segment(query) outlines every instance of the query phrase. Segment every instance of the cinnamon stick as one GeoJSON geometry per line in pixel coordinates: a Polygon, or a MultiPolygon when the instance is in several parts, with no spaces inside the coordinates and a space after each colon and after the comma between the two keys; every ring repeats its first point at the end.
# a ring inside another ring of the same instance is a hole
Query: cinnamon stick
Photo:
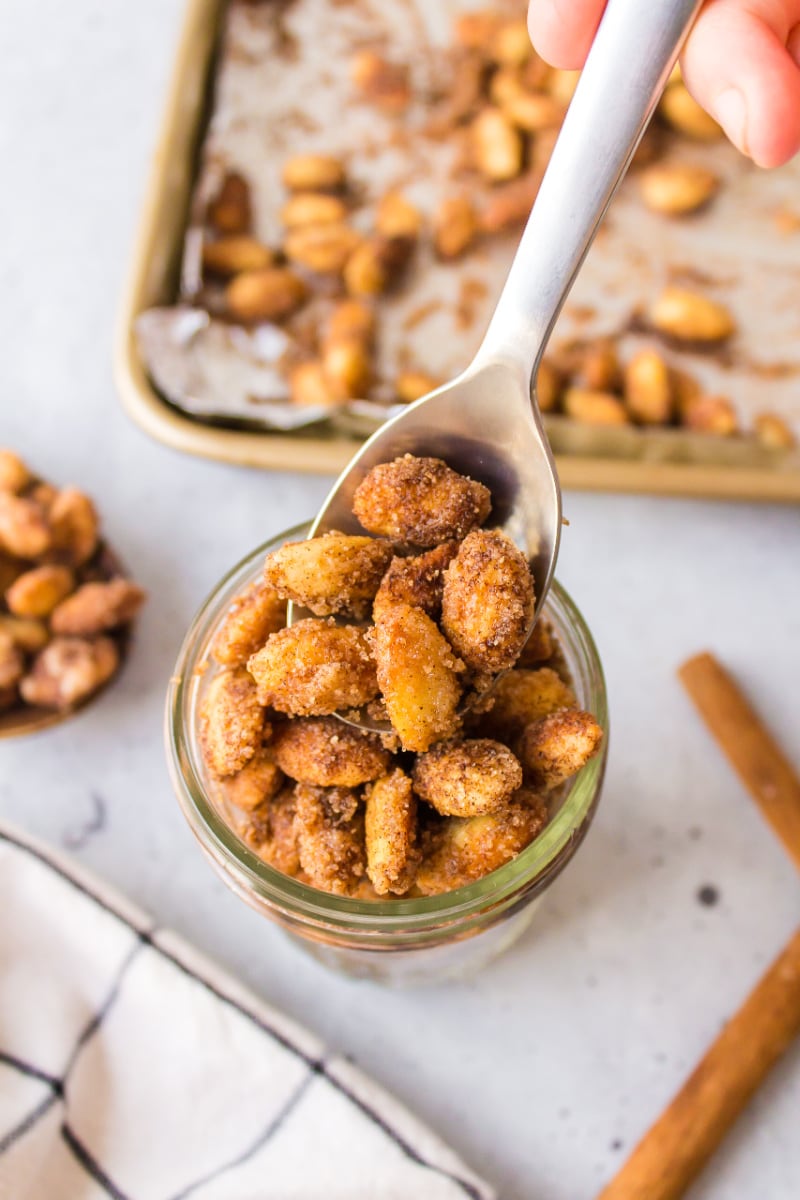
{"type": "Polygon", "coordinates": [[[800,869],[800,779],[787,758],[727,672],[710,653],[702,653],[687,661],[679,670],[678,675],[707,725],[746,788],[796,864],[800,869]]]}
{"type": "Polygon", "coordinates": [[[660,1118],[645,1135],[618,1174],[599,1195],[598,1200],[676,1200],[684,1194],[777,1060],[800,1032],[800,928],[723,1030],[660,1118]]]}

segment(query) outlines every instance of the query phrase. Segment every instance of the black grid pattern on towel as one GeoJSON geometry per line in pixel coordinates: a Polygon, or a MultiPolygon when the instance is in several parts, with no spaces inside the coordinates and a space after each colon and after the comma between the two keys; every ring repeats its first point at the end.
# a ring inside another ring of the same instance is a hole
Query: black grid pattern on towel
{"type": "MultiPolygon", "coordinates": [[[[353,1105],[392,1141],[405,1156],[420,1166],[451,1181],[471,1200],[482,1200],[480,1190],[467,1180],[427,1160],[373,1108],[329,1071],[324,1061],[313,1057],[254,1012],[189,967],[174,954],[153,940],[153,928],[142,928],[133,923],[42,851],[1,829],[0,840],[21,850],[53,871],[78,891],[132,930],[139,942],[125,958],[103,1004],[80,1035],[61,1078],[50,1076],[0,1049],[0,1061],[46,1083],[52,1093],[0,1142],[0,1155],[31,1128],[56,1103],[63,1103],[66,1077],[81,1048],[97,1030],[116,999],[124,975],[142,946],[148,946],[221,1002],[231,1007],[272,1040],[302,1061],[310,1071],[281,1110],[250,1148],[234,1162],[227,1162],[211,1174],[189,1186],[170,1200],[185,1200],[199,1187],[244,1161],[267,1143],[302,1099],[314,1077],[321,1077],[353,1105]]],[[[120,1190],[70,1128],[65,1116],[60,1133],[76,1159],[87,1173],[115,1200],[136,1200],[120,1190]]]]}

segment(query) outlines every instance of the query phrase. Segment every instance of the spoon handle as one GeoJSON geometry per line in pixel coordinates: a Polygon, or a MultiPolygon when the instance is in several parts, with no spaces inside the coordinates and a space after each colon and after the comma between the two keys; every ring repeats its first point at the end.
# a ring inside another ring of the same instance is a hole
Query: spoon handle
{"type": "Polygon", "coordinates": [[[603,217],[631,159],[664,88],[683,41],[702,0],[609,0],[491,322],[475,361],[476,366],[492,360],[509,360],[532,376],[558,316],[603,217]]]}

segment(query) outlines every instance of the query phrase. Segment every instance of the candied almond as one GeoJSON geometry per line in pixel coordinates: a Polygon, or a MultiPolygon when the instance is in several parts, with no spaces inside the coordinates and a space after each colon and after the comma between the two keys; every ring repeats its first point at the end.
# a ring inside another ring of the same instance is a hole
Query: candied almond
{"type": "Polygon", "coordinates": [[[413,882],[417,861],[416,838],[416,803],[410,779],[401,768],[397,767],[378,779],[367,789],[365,799],[365,837],[368,875],[378,895],[405,893],[413,882]]]}
{"type": "Polygon", "coordinates": [[[375,314],[364,302],[352,299],[345,299],[335,305],[328,320],[325,335],[326,343],[355,339],[361,341],[369,347],[374,339],[375,329],[375,314]]]}
{"type": "Polygon", "coordinates": [[[82,492],[75,488],[68,487],[56,492],[49,506],[48,517],[52,530],[53,557],[72,566],[81,566],[90,559],[98,546],[99,520],[92,501],[82,492]]]}
{"type": "Polygon", "coordinates": [[[245,665],[250,657],[264,645],[270,635],[284,627],[286,619],[286,601],[278,596],[277,592],[264,584],[256,582],[231,602],[223,622],[216,634],[210,651],[218,663],[229,666],[245,665]]]}
{"type": "Polygon", "coordinates": [[[388,192],[380,200],[376,208],[375,226],[378,233],[388,237],[398,236],[415,238],[419,235],[422,225],[422,214],[414,205],[398,192],[388,192]]]}
{"type": "Polygon", "coordinates": [[[398,401],[408,404],[413,402],[430,393],[441,385],[441,381],[425,373],[418,371],[402,371],[397,376],[394,382],[395,394],[398,401]]]}
{"type": "Polygon", "coordinates": [[[699,395],[684,406],[681,415],[682,423],[690,429],[700,432],[728,436],[735,434],[738,429],[738,421],[734,407],[727,398],[713,395],[699,395]]]}
{"type": "Polygon", "coordinates": [[[55,636],[37,655],[30,671],[20,682],[20,692],[24,701],[29,705],[64,710],[79,704],[105,684],[115,672],[119,663],[119,654],[115,643],[108,636],[91,639],[55,636]]]}
{"type": "Polygon", "coordinates": [[[210,273],[226,277],[253,270],[269,267],[275,261],[271,249],[249,235],[232,235],[210,242],[204,242],[202,250],[202,263],[205,270],[210,273]]]}
{"type": "Polygon", "coordinates": [[[452,540],[441,544],[422,554],[410,557],[394,557],[382,579],[373,603],[373,617],[376,621],[379,613],[386,607],[393,604],[404,603],[421,609],[434,620],[440,615],[444,580],[444,571],[458,550],[458,541],[452,540]]]}
{"type": "Polygon", "coordinates": [[[554,97],[544,92],[525,91],[518,95],[510,97],[502,106],[503,113],[515,127],[527,133],[537,133],[546,129],[559,128],[564,118],[564,108],[554,97]]]}
{"type": "Polygon", "coordinates": [[[323,536],[285,544],[267,556],[264,569],[266,582],[282,597],[299,603],[320,616],[344,612],[359,618],[367,616],[380,583],[393,554],[391,542],[364,536],[329,533],[323,536]]]}
{"type": "Polygon", "coordinates": [[[291,399],[294,404],[311,407],[329,407],[338,403],[330,383],[326,376],[321,362],[315,360],[298,364],[289,370],[289,382],[291,399]]]}
{"type": "Polygon", "coordinates": [[[564,412],[575,420],[586,424],[616,426],[628,424],[628,417],[621,399],[613,393],[574,387],[568,387],[564,394],[563,401],[564,412]]]}
{"type": "Polygon", "coordinates": [[[322,359],[322,368],[331,394],[335,400],[340,401],[366,396],[371,381],[373,368],[371,358],[365,343],[359,339],[352,338],[327,341],[323,348],[322,359]]]}
{"type": "Polygon", "coordinates": [[[274,321],[287,317],[304,303],[307,295],[306,286],[300,278],[287,268],[271,267],[258,270],[243,272],[232,279],[225,291],[225,303],[230,314],[243,322],[274,321]]]}
{"type": "Polygon", "coordinates": [[[511,101],[526,93],[526,89],[522,81],[521,75],[518,67],[504,64],[494,71],[489,82],[488,95],[493,104],[501,108],[511,101]]]}
{"type": "Polygon", "coordinates": [[[647,207],[654,211],[669,215],[682,215],[695,212],[709,202],[718,190],[720,180],[714,173],[704,168],[688,164],[672,163],[655,163],[639,173],[638,179],[640,191],[647,207]]]}
{"type": "Polygon", "coordinates": [[[473,245],[477,237],[479,228],[477,214],[470,200],[464,196],[447,198],[440,203],[434,218],[434,244],[437,255],[445,259],[454,259],[460,256],[473,245]]]}
{"type": "Polygon", "coordinates": [[[414,240],[406,236],[387,237],[378,235],[365,240],[351,254],[344,268],[343,276],[347,290],[353,297],[365,297],[379,294],[389,289],[399,278],[408,261],[413,250],[414,240]]]}
{"type": "Polygon", "coordinates": [[[415,792],[445,816],[467,817],[497,811],[522,784],[523,778],[520,763],[510,749],[498,742],[487,739],[470,739],[461,741],[440,743],[417,759],[412,775],[415,792]]]}
{"type": "Polygon", "coordinates": [[[50,548],[52,541],[52,529],[41,507],[33,500],[7,492],[0,491],[0,548],[13,556],[25,559],[31,559],[40,556],[50,548]]]}
{"type": "MultiPolygon", "coordinates": [[[[286,787],[254,808],[244,810],[240,816],[234,818],[237,830],[244,841],[266,862],[286,875],[296,876],[300,869],[295,822],[296,811],[294,789],[286,787]]],[[[229,794],[239,775],[223,781],[222,788],[229,794]]],[[[245,768],[241,775],[249,768],[245,768]]]]}
{"type": "Polygon", "coordinates": [[[683,83],[675,83],[667,88],[660,102],[658,111],[673,128],[693,139],[701,141],[716,141],[723,137],[723,131],[719,125],[694,99],[683,83]]]}
{"type": "Polygon", "coordinates": [[[624,399],[627,410],[636,422],[643,424],[667,424],[672,417],[675,405],[670,373],[664,358],[655,351],[645,349],[635,354],[624,368],[624,399]]]}
{"type": "Polygon", "coordinates": [[[522,168],[523,143],[519,132],[511,123],[501,109],[488,105],[475,118],[470,126],[475,166],[489,182],[502,182],[518,177],[522,168]]]}
{"type": "Polygon", "coordinates": [[[323,786],[356,787],[377,778],[385,772],[389,763],[389,753],[382,746],[378,737],[346,724],[334,716],[298,718],[276,728],[273,743],[276,761],[285,774],[296,781],[323,786]]]}
{"type": "Polygon", "coordinates": [[[786,421],[777,414],[764,412],[756,416],[754,423],[755,436],[762,445],[771,449],[781,449],[793,447],[796,443],[793,433],[786,421]]]}
{"type": "Polygon", "coordinates": [[[0,627],[0,691],[15,687],[22,676],[24,669],[24,655],[19,645],[9,632],[0,627]]]}
{"type": "Polygon", "coordinates": [[[537,621],[520,654],[515,666],[519,668],[526,667],[537,667],[546,662],[552,657],[555,649],[552,627],[545,619],[540,617],[537,621]]]}
{"type": "Polygon", "coordinates": [[[290,230],[285,240],[284,250],[289,261],[315,272],[324,274],[341,272],[361,240],[357,232],[342,222],[332,223],[318,225],[306,225],[290,230]]]}
{"type": "Polygon", "coordinates": [[[243,811],[251,811],[275,797],[283,786],[284,778],[283,773],[277,763],[273,749],[269,746],[261,746],[255,752],[252,758],[236,773],[227,777],[224,787],[224,793],[227,800],[243,811]]]}
{"type": "Polygon", "coordinates": [[[681,341],[711,343],[723,341],[734,333],[735,325],[729,310],[723,305],[691,290],[668,285],[659,295],[649,310],[649,319],[654,328],[660,332],[681,341]]]}
{"type": "Polygon", "coordinates": [[[462,691],[458,676],[462,665],[435,624],[422,610],[403,603],[388,605],[379,612],[373,632],[373,639],[378,681],[392,725],[405,750],[426,751],[435,741],[454,735],[459,725],[457,706],[462,691]]]}
{"type": "Polygon", "coordinates": [[[534,586],[528,563],[522,552],[502,530],[479,530],[469,533],[445,572],[442,605],[442,628],[457,653],[471,668],[492,672],[505,670],[513,665],[528,637],[534,614],[534,586]]]}
{"type": "Polygon", "coordinates": [[[252,215],[249,185],[244,177],[237,172],[229,172],[225,177],[215,198],[208,205],[207,216],[209,221],[219,232],[227,234],[238,234],[247,232],[251,226],[252,215]]]}
{"type": "Polygon", "coordinates": [[[516,745],[528,784],[543,792],[551,791],[581,770],[584,765],[599,752],[604,732],[591,713],[575,710],[564,710],[544,717],[526,727],[516,745]]]}
{"type": "Polygon", "coordinates": [[[407,106],[411,98],[411,92],[408,67],[404,64],[392,62],[373,50],[366,48],[357,52],[352,58],[350,64],[350,77],[365,98],[387,112],[395,113],[403,111],[407,106]]]}
{"type": "Polygon", "coordinates": [[[284,184],[292,191],[319,191],[338,190],[345,185],[345,170],[341,160],[333,156],[321,154],[303,154],[291,157],[285,161],[282,174],[284,184]]]}
{"type": "Polygon", "coordinates": [[[295,789],[295,816],[294,823],[300,864],[313,886],[338,894],[351,894],[364,876],[366,869],[366,858],[363,810],[359,804],[357,793],[345,788],[323,788],[299,783],[295,789]]]}
{"type": "Polygon", "coordinates": [[[358,627],[310,618],[272,634],[265,646],[249,660],[248,669],[257,683],[260,702],[292,715],[325,715],[364,705],[378,694],[376,669],[366,632],[358,627]]]}
{"type": "Polygon", "coordinates": [[[364,528],[371,533],[422,547],[432,547],[443,541],[461,538],[486,519],[491,509],[490,492],[484,485],[456,472],[440,459],[414,456],[408,454],[388,463],[379,464],[372,468],[358,486],[353,496],[353,512],[364,528]]]}
{"type": "Polygon", "coordinates": [[[485,49],[491,61],[504,65],[521,66],[533,55],[533,47],[528,32],[526,20],[522,17],[504,20],[489,36],[485,49]]]}
{"type": "Polygon", "coordinates": [[[417,872],[416,886],[423,895],[440,894],[474,882],[511,861],[544,829],[549,818],[545,801],[529,789],[520,788],[498,812],[466,818],[450,818],[431,828],[422,845],[423,858],[417,872]]]}
{"type": "Polygon", "coordinates": [[[592,391],[616,391],[622,382],[620,362],[613,343],[605,339],[598,339],[580,347],[578,355],[578,364],[573,380],[573,384],[592,391]]]}
{"type": "Polygon", "coordinates": [[[505,744],[512,743],[527,725],[553,712],[576,707],[576,699],[571,689],[551,667],[542,667],[536,670],[514,668],[497,680],[491,693],[491,708],[469,720],[472,727],[476,726],[480,736],[495,738],[505,744]]]}
{"type": "Polygon", "coordinates": [[[0,634],[11,636],[13,642],[25,653],[35,653],[43,647],[49,639],[49,633],[46,626],[42,621],[28,617],[18,617],[0,613],[0,634]]]}
{"type": "Polygon", "coordinates": [[[281,221],[289,230],[305,226],[320,226],[328,224],[341,224],[345,219],[348,211],[341,198],[331,194],[311,192],[299,192],[292,195],[281,210],[281,221]]]}
{"type": "Polygon", "coordinates": [[[19,494],[31,481],[31,475],[24,463],[17,455],[8,449],[0,448],[0,490],[19,494]]]}
{"type": "Polygon", "coordinates": [[[117,628],[128,623],[138,612],[145,600],[145,591],[131,581],[123,578],[115,578],[104,582],[91,582],[81,585],[73,594],[62,600],[52,612],[51,627],[56,634],[89,635],[117,628]]]}
{"type": "Polygon", "coordinates": [[[539,365],[536,381],[536,396],[540,410],[544,413],[554,411],[558,406],[563,384],[563,379],[557,367],[549,359],[543,359],[539,365]]]}
{"type": "MultiPolygon", "coordinates": [[[[29,570],[20,575],[6,592],[6,602],[11,613],[19,617],[47,617],[59,603],[66,598],[75,586],[75,579],[71,570],[65,567],[56,565],[44,565],[29,570]]],[[[55,632],[96,632],[96,630],[68,630],[62,629],[55,632]]]]}
{"type": "Polygon", "coordinates": [[[200,720],[200,741],[205,763],[210,771],[218,777],[235,775],[254,757],[269,727],[265,723],[265,712],[259,701],[254,682],[245,668],[237,667],[221,671],[211,679],[201,707],[200,720]]]}

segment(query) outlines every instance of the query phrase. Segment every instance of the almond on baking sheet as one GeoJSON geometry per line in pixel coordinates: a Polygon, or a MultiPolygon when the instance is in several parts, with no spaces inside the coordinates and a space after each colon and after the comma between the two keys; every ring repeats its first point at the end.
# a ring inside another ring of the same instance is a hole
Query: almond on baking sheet
{"type": "Polygon", "coordinates": [[[292,191],[321,191],[338,190],[345,185],[345,170],[342,161],[334,156],[318,154],[304,154],[291,157],[284,162],[282,176],[284,184],[292,191]]]}
{"type": "Polygon", "coordinates": [[[681,341],[709,343],[721,342],[731,336],[735,330],[735,323],[728,309],[723,305],[703,295],[684,288],[667,286],[650,307],[649,318],[652,326],[660,332],[681,341]]]}
{"type": "Polygon", "coordinates": [[[544,129],[560,127],[565,113],[564,105],[546,92],[524,92],[518,96],[509,98],[502,106],[502,111],[515,127],[526,132],[536,133],[544,129]]]}
{"type": "Polygon", "coordinates": [[[695,212],[709,201],[719,189],[719,179],[714,173],[701,167],[676,163],[656,163],[641,171],[638,177],[639,187],[645,203],[651,210],[670,215],[679,215],[695,212]]]}
{"type": "Polygon", "coordinates": [[[337,402],[320,361],[309,361],[297,365],[289,371],[289,383],[292,402],[303,407],[327,407],[337,402]]]}
{"type": "Polygon", "coordinates": [[[472,143],[473,159],[476,167],[485,178],[493,182],[501,182],[515,178],[520,172],[522,167],[523,145],[520,133],[511,123],[501,109],[488,105],[475,118],[470,127],[472,143]]]}
{"type": "Polygon", "coordinates": [[[328,319],[325,340],[329,342],[354,338],[363,341],[368,347],[373,342],[375,333],[375,315],[371,308],[361,301],[346,298],[335,305],[328,319]]]}
{"type": "Polygon", "coordinates": [[[338,273],[342,271],[351,254],[359,244],[360,238],[356,231],[343,223],[332,223],[315,226],[305,226],[292,230],[288,233],[284,243],[284,251],[290,262],[299,264],[312,271],[323,273],[338,273]]]}
{"type": "Polygon", "coordinates": [[[322,360],[323,371],[334,398],[342,400],[363,397],[368,389],[372,374],[372,363],[364,342],[358,339],[343,339],[328,342],[323,351],[322,360]]]}
{"type": "Polygon", "coordinates": [[[476,240],[479,228],[477,215],[473,205],[466,196],[445,198],[439,205],[434,218],[434,244],[437,255],[445,259],[454,259],[463,254],[476,240]]]}
{"type": "Polygon", "coordinates": [[[375,226],[378,233],[388,237],[404,236],[413,238],[419,235],[422,225],[422,215],[419,210],[398,192],[389,192],[382,197],[378,204],[375,219],[375,226]]]}
{"type": "Polygon", "coordinates": [[[624,400],[628,411],[635,421],[642,424],[665,424],[671,419],[674,409],[674,398],[669,369],[661,355],[654,351],[645,349],[634,355],[624,368],[624,400]]]}
{"type": "Polygon", "coordinates": [[[344,269],[344,280],[348,292],[354,297],[375,295],[385,291],[399,278],[413,250],[414,240],[406,237],[384,237],[379,235],[368,239],[356,248],[348,260],[344,269]]]}
{"type": "Polygon", "coordinates": [[[792,447],[796,444],[796,440],[788,424],[782,417],[773,413],[763,412],[756,417],[754,423],[754,429],[757,440],[764,446],[771,449],[783,449],[792,447]]]}
{"type": "Polygon", "coordinates": [[[564,394],[563,403],[565,413],[580,423],[596,425],[619,426],[628,424],[628,418],[623,404],[619,397],[611,393],[575,387],[569,387],[564,394]]]}
{"type": "Polygon", "coordinates": [[[279,320],[297,309],[304,302],[307,292],[304,282],[291,271],[285,268],[271,267],[260,270],[245,272],[235,277],[228,285],[225,292],[226,306],[231,315],[245,322],[279,320]]]}
{"type": "Polygon", "coordinates": [[[339,223],[345,220],[347,213],[345,204],[340,197],[328,193],[310,192],[297,192],[289,198],[281,210],[281,221],[287,228],[292,229],[303,226],[319,226],[331,223],[339,223]]]}
{"type": "Polygon", "coordinates": [[[354,55],[350,63],[350,77],[365,98],[387,112],[402,112],[411,100],[411,91],[408,67],[404,64],[390,61],[372,49],[362,49],[354,55]]]}
{"type": "Polygon", "coordinates": [[[425,373],[417,371],[404,371],[399,373],[395,380],[395,391],[398,401],[405,403],[411,403],[439,387],[441,381],[425,373]]]}
{"type": "Polygon", "coordinates": [[[511,181],[500,185],[493,190],[480,215],[480,226],[483,231],[490,234],[499,232],[523,223],[528,217],[539,190],[543,174],[541,169],[535,166],[511,181]]]}
{"type": "Polygon", "coordinates": [[[249,270],[255,270],[270,266],[275,258],[272,251],[254,238],[247,235],[233,235],[210,242],[204,242],[202,252],[202,266],[207,272],[227,277],[249,270]]]}
{"type": "Polygon", "coordinates": [[[693,98],[683,83],[678,82],[668,86],[659,104],[659,112],[673,128],[693,139],[701,141],[717,141],[723,136],[723,131],[716,121],[693,98]]]}
{"type": "Polygon", "coordinates": [[[252,216],[250,190],[247,180],[239,172],[231,171],[226,175],[216,196],[208,205],[207,216],[209,223],[222,234],[238,234],[247,232],[251,225],[252,216]]]}
{"type": "Polygon", "coordinates": [[[700,432],[722,436],[729,436],[737,433],[738,423],[736,413],[730,401],[725,397],[701,394],[688,403],[682,410],[682,423],[691,429],[700,432]]]}

